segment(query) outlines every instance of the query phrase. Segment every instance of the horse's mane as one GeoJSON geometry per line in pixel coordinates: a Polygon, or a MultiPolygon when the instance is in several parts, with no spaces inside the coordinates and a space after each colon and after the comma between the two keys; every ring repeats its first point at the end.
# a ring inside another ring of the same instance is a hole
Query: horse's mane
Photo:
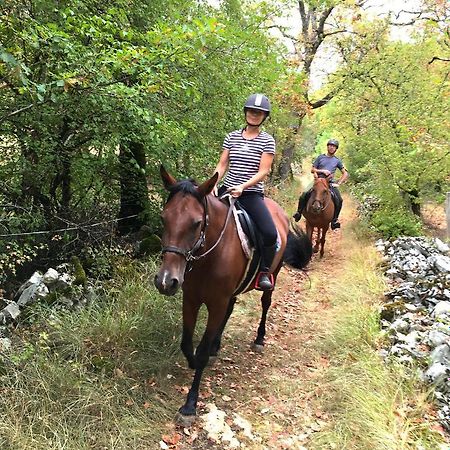
{"type": "Polygon", "coordinates": [[[200,203],[202,201],[202,197],[197,190],[198,185],[196,181],[192,179],[187,179],[181,180],[176,183],[168,188],[169,192],[168,201],[176,194],[180,192],[184,195],[191,195],[197,199],[200,203]]]}
{"type": "Polygon", "coordinates": [[[315,179],[315,183],[320,183],[326,185],[328,187],[330,184],[328,179],[323,177],[319,177],[315,179]]]}

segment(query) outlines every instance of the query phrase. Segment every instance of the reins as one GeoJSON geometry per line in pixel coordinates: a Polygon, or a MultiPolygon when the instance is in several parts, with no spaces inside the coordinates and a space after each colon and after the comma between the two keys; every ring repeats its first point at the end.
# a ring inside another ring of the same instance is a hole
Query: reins
{"type": "Polygon", "coordinates": [[[320,212],[323,212],[328,206],[332,200],[332,193],[330,187],[328,189],[329,194],[329,198],[325,205],[323,206],[322,207],[322,202],[319,201],[314,199],[315,200],[311,203],[314,204],[315,201],[318,201],[321,206],[320,212]]]}
{"type": "Polygon", "coordinates": [[[236,199],[231,197],[230,200],[230,205],[227,214],[225,222],[220,234],[214,245],[205,252],[199,255],[194,255],[194,253],[204,246],[205,241],[206,229],[209,223],[208,206],[207,197],[204,197],[204,201],[203,205],[204,209],[204,216],[203,225],[199,237],[190,250],[186,250],[175,246],[164,246],[162,249],[162,253],[174,253],[182,255],[186,260],[189,264],[189,262],[198,260],[206,256],[210,253],[217,247],[221,240],[224,234],[230,219],[233,207],[236,199]]]}

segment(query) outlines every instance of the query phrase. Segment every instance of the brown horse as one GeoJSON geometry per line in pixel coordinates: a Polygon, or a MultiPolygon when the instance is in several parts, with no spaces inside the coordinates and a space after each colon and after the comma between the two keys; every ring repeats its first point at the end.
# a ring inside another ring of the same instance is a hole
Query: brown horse
{"type": "Polygon", "coordinates": [[[314,229],[317,229],[317,236],[313,251],[317,254],[320,245],[320,257],[323,257],[326,235],[334,215],[334,210],[335,206],[333,200],[328,179],[324,178],[315,178],[312,191],[303,214],[306,220],[306,234],[312,243],[314,229]]]}
{"type": "MultiPolygon", "coordinates": [[[[200,382],[202,374],[210,356],[216,356],[220,348],[223,330],[232,312],[236,299],[235,293],[244,276],[248,261],[242,249],[233,217],[229,212],[230,208],[211,193],[217,181],[218,173],[198,186],[193,180],[184,180],[177,182],[161,165],[161,174],[165,187],[170,193],[162,214],[164,229],[162,240],[162,263],[159,271],[155,278],[155,284],[161,294],[174,295],[180,287],[183,292],[183,329],[181,348],[190,368],[195,369],[195,375],[185,403],[179,410],[180,416],[184,423],[190,423],[195,416],[200,382]],[[194,354],[193,348],[193,335],[199,310],[202,304],[206,305],[208,312],[206,329],[194,354]]],[[[280,236],[280,249],[277,253],[272,266],[274,281],[284,261],[297,268],[304,268],[312,256],[312,246],[305,234],[298,232],[294,234],[290,232],[288,218],[280,206],[270,199],[266,199],[266,203],[272,215],[280,236]]],[[[265,329],[267,313],[271,303],[272,291],[265,291],[261,297],[262,315],[254,345],[259,350],[264,345],[265,329]]],[[[246,290],[253,289],[253,285],[246,290]]]]}

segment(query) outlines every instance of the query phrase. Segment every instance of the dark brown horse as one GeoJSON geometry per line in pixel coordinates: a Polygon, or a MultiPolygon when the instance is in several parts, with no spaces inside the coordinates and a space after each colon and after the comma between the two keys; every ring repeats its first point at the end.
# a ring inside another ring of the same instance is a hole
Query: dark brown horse
{"type": "Polygon", "coordinates": [[[313,249],[314,253],[318,253],[320,245],[320,257],[323,257],[326,235],[333,217],[335,207],[332,196],[328,179],[326,178],[315,178],[312,191],[303,214],[306,220],[306,234],[312,243],[314,229],[318,230],[315,244],[313,249]]]}
{"type": "MultiPolygon", "coordinates": [[[[222,334],[236,301],[235,293],[244,276],[248,261],[242,249],[233,217],[229,212],[230,208],[211,193],[217,181],[217,174],[198,186],[193,180],[184,180],[177,182],[161,165],[161,176],[169,196],[162,213],[164,229],[162,240],[162,263],[159,271],[155,278],[155,284],[161,294],[174,295],[180,287],[183,292],[183,329],[181,348],[190,368],[195,369],[195,375],[185,403],[180,409],[181,419],[189,423],[189,418],[195,417],[200,381],[210,356],[216,356],[220,348],[222,334]],[[208,312],[206,329],[194,354],[193,335],[199,310],[202,304],[206,305],[208,312]]],[[[270,199],[265,199],[278,230],[280,238],[280,249],[277,253],[272,266],[275,281],[284,260],[289,264],[297,268],[304,268],[312,256],[312,245],[304,233],[290,234],[288,218],[280,206],[270,199]]],[[[265,330],[267,313],[271,303],[272,291],[265,291],[261,297],[262,315],[254,345],[261,350],[264,344],[265,330]]]]}

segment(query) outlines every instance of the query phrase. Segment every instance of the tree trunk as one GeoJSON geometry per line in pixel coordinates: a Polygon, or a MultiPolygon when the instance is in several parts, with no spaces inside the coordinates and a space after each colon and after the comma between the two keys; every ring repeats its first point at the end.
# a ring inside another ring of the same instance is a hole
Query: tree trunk
{"type": "Polygon", "coordinates": [[[291,176],[291,164],[293,160],[295,147],[294,137],[290,134],[288,139],[285,143],[282,149],[282,156],[278,168],[278,178],[281,182],[285,180],[291,176]]]}
{"type": "Polygon", "coordinates": [[[297,124],[289,129],[287,135],[286,141],[283,143],[281,159],[277,169],[277,177],[280,181],[284,181],[289,178],[292,174],[291,167],[294,157],[296,145],[296,137],[305,116],[304,114],[298,116],[297,124]]]}
{"type": "Polygon", "coordinates": [[[417,189],[412,189],[407,191],[405,190],[402,191],[402,196],[404,200],[406,205],[414,215],[420,218],[421,214],[420,197],[420,195],[417,189]]]}
{"type": "Polygon", "coordinates": [[[410,202],[411,211],[412,211],[414,215],[420,218],[421,214],[420,197],[418,190],[414,189],[410,191],[409,190],[408,194],[410,202]]]}
{"type": "Polygon", "coordinates": [[[120,176],[121,194],[119,218],[118,228],[121,235],[136,232],[145,224],[148,224],[149,218],[149,206],[148,191],[145,174],[146,160],[144,149],[142,143],[133,142],[121,144],[119,157],[120,167],[120,176]]]}

